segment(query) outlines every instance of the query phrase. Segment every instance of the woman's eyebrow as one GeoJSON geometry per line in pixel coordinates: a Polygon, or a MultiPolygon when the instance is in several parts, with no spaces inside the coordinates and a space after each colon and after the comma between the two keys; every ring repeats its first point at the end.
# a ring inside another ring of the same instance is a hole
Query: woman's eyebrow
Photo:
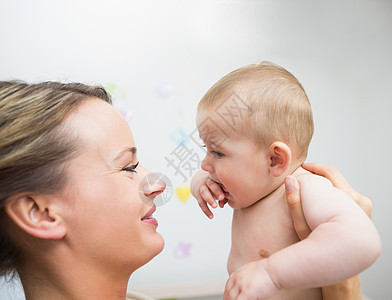
{"type": "Polygon", "coordinates": [[[116,161],[120,159],[125,153],[131,152],[132,154],[133,155],[137,153],[137,148],[135,147],[128,147],[123,150],[115,157],[114,161],[116,161]]]}

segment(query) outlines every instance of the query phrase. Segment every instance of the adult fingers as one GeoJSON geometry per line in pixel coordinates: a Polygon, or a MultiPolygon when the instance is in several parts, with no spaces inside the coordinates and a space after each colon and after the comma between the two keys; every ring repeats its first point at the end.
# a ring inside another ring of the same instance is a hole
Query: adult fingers
{"type": "Polygon", "coordinates": [[[290,213],[292,217],[295,230],[297,234],[301,240],[305,239],[311,232],[311,230],[306,221],[302,208],[300,189],[299,184],[296,178],[292,176],[285,177],[286,199],[290,213]]]}

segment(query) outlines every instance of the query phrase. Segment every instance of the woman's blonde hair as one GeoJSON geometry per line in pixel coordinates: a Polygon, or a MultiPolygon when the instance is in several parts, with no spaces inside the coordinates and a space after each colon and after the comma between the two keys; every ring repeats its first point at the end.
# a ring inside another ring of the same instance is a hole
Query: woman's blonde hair
{"type": "Polygon", "coordinates": [[[77,136],[62,126],[63,121],[81,102],[92,97],[111,103],[110,96],[103,88],[76,83],[45,82],[36,84],[29,84],[18,81],[0,81],[0,232],[0,274],[6,274],[14,269],[18,261],[20,253],[9,237],[6,229],[8,220],[4,207],[8,198],[12,195],[23,192],[46,194],[61,190],[67,181],[66,162],[78,153],[79,145],[77,136]]]}
{"type": "Polygon", "coordinates": [[[313,118],[310,103],[303,87],[296,77],[285,69],[270,62],[263,62],[259,64],[249,65],[229,73],[212,86],[202,98],[198,106],[198,110],[209,109],[215,109],[235,94],[246,107],[246,117],[241,125],[242,130],[250,134],[260,148],[265,149],[275,141],[281,141],[286,143],[295,150],[296,158],[305,159],[313,133],[313,118]]]}

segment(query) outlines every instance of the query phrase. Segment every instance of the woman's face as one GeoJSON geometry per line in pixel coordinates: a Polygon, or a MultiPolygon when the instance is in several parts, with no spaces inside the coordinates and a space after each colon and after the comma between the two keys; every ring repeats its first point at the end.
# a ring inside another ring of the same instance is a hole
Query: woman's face
{"type": "Polygon", "coordinates": [[[121,268],[126,272],[131,272],[143,265],[163,250],[164,242],[160,234],[156,232],[157,224],[156,219],[149,217],[156,208],[152,200],[165,189],[165,182],[159,181],[152,186],[142,182],[143,177],[150,174],[138,161],[134,139],[128,125],[119,113],[110,105],[102,100],[91,98],[80,105],[66,120],[65,124],[80,137],[82,143],[80,155],[69,162],[68,169],[70,178],[62,194],[63,198],[62,217],[67,226],[66,244],[74,250],[77,257],[82,262],[101,268],[109,274],[111,270],[118,272],[121,268]]]}

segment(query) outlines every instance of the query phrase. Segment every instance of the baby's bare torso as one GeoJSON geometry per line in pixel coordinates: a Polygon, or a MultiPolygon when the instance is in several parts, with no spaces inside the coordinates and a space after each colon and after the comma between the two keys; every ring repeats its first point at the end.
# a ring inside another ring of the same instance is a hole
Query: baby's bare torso
{"type": "MultiPolygon", "coordinates": [[[[228,261],[228,271],[230,274],[246,263],[264,258],[279,250],[289,246],[299,241],[299,239],[294,229],[291,216],[287,205],[284,186],[283,185],[270,195],[262,200],[247,208],[235,210],[233,215],[232,230],[232,246],[228,261]]],[[[308,300],[313,300],[322,299],[321,289],[317,288],[315,289],[293,290],[283,290],[279,294],[267,299],[281,299],[290,300],[295,299],[308,300]]]]}

